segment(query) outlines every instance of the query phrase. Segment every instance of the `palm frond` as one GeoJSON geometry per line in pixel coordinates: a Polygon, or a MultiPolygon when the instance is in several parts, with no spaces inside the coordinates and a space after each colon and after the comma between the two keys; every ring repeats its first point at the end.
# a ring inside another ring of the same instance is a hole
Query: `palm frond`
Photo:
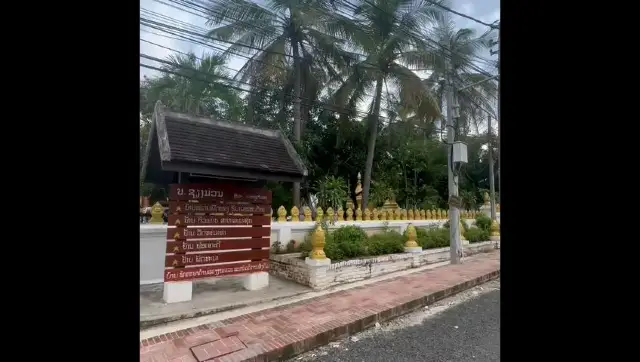
{"type": "Polygon", "coordinates": [[[402,65],[394,63],[390,66],[388,75],[394,82],[399,89],[399,99],[403,106],[414,111],[419,119],[430,122],[441,116],[440,107],[430,89],[414,72],[402,65]]]}

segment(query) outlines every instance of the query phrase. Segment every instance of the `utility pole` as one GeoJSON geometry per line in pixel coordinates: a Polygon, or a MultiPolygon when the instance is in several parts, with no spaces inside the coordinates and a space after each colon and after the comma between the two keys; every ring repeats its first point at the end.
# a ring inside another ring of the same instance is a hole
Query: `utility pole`
{"type": "MultiPolygon", "coordinates": [[[[453,145],[455,138],[454,117],[457,118],[458,106],[455,97],[455,92],[451,74],[452,69],[448,66],[447,79],[447,90],[446,95],[447,109],[446,122],[447,132],[448,186],[449,202],[452,197],[458,198],[458,178],[455,174],[453,168],[453,145]]],[[[450,243],[450,260],[451,264],[458,264],[461,262],[462,250],[460,236],[460,226],[459,209],[450,202],[449,207],[450,243]]]]}
{"type": "MultiPolygon", "coordinates": [[[[500,135],[501,127],[500,102],[500,78],[498,78],[497,97],[497,121],[498,129],[497,134],[497,138],[498,160],[497,158],[498,166],[498,173],[499,181],[498,185],[500,190],[502,191],[501,186],[501,179],[500,174],[501,164],[500,160],[501,156],[500,147],[501,139],[500,135]]],[[[491,55],[498,55],[498,74],[500,74],[500,54],[499,49],[494,52],[492,48],[490,51],[491,55]]],[[[500,35],[500,31],[498,28],[498,40],[492,43],[492,47],[499,44],[500,35]]],[[[492,219],[496,216],[492,205],[492,219]]],[[[494,197],[492,192],[492,199],[494,197]]]]}
{"type": "Polygon", "coordinates": [[[497,220],[496,211],[495,189],[494,172],[494,161],[493,157],[492,136],[492,131],[491,122],[492,118],[491,115],[488,115],[488,129],[487,133],[488,137],[488,147],[489,169],[489,174],[490,196],[490,214],[492,220],[497,220]]]}

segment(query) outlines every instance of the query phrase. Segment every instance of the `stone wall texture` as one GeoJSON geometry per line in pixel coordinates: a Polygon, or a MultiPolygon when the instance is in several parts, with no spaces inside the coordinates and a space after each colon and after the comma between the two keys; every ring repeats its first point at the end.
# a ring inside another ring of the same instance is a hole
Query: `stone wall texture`
{"type": "MultiPolygon", "coordinates": [[[[380,276],[391,273],[449,260],[450,256],[449,248],[428,249],[418,253],[404,253],[357,259],[343,261],[320,267],[313,267],[306,264],[300,257],[301,253],[270,255],[270,274],[288,279],[304,285],[308,285],[315,289],[325,289],[337,285],[354,282],[380,276]]],[[[488,241],[471,244],[464,246],[464,255],[467,256],[493,250],[496,246],[494,242],[488,241]]]]}

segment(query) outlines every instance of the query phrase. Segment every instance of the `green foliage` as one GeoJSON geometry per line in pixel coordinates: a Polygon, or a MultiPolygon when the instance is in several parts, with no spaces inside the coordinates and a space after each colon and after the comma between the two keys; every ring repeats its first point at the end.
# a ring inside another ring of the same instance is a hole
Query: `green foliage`
{"type": "Polygon", "coordinates": [[[490,217],[484,214],[478,214],[476,217],[475,222],[474,224],[480,229],[489,232],[490,230],[491,225],[492,221],[490,217]]]}
{"type": "Polygon", "coordinates": [[[316,195],[318,199],[319,206],[326,210],[329,206],[336,210],[343,205],[347,198],[347,187],[344,179],[333,177],[335,176],[325,176],[324,178],[316,182],[315,187],[316,195]]]}
{"type": "Polygon", "coordinates": [[[289,211],[293,205],[292,199],[291,188],[291,183],[286,183],[269,181],[267,183],[267,187],[272,193],[272,204],[274,212],[274,217],[276,214],[276,210],[282,205],[289,211]]]}
{"type": "MultiPolygon", "coordinates": [[[[448,228],[426,228],[416,227],[417,237],[417,241],[419,245],[424,249],[438,248],[442,247],[446,247],[450,245],[450,232],[448,228]]],[[[405,233],[406,236],[406,230],[405,233]]]]}
{"type": "Polygon", "coordinates": [[[186,55],[176,54],[169,56],[167,64],[162,65],[162,69],[166,71],[160,78],[145,78],[141,85],[141,113],[147,115],[151,113],[158,99],[170,109],[174,111],[230,120],[239,120],[242,108],[242,101],[237,92],[220,79],[230,77],[224,68],[225,58],[215,54],[205,54],[200,58],[192,53],[186,55]]]}
{"type": "MultiPolygon", "coordinates": [[[[325,243],[324,250],[327,257],[333,261],[337,261],[354,258],[368,256],[383,255],[403,252],[404,244],[406,237],[394,231],[387,230],[369,237],[366,234],[363,229],[356,226],[343,226],[335,231],[325,234],[325,243]]],[[[302,254],[303,258],[307,256],[312,249],[311,241],[312,231],[305,237],[305,241],[300,246],[299,250],[302,254]]]]}
{"type": "Polygon", "coordinates": [[[292,253],[296,251],[296,244],[295,246],[296,241],[294,240],[290,240],[288,244],[287,242],[286,248],[286,252],[288,253],[292,253]]]}
{"type": "MultiPolygon", "coordinates": [[[[168,72],[162,76],[143,80],[140,85],[140,112],[142,116],[140,150],[144,154],[150,116],[156,101],[160,100],[171,109],[203,116],[235,121],[267,129],[281,130],[286,137],[293,138],[293,124],[302,125],[302,142],[293,142],[309,172],[307,179],[301,186],[301,196],[308,201],[310,193],[316,193],[323,208],[341,203],[352,194],[358,172],[372,174],[369,202],[379,207],[388,199],[394,199],[403,208],[444,208],[447,200],[447,149],[437,125],[444,96],[442,84],[436,80],[447,74],[443,64],[450,64],[461,84],[473,84],[487,77],[468,67],[491,35],[481,36],[470,29],[456,29],[451,17],[429,2],[412,3],[376,1],[375,7],[368,2],[359,2],[356,10],[339,2],[285,2],[278,0],[256,7],[252,2],[236,1],[210,4],[208,23],[208,39],[213,42],[242,43],[251,47],[232,45],[223,54],[204,54],[199,58],[192,54],[170,57],[170,65],[161,65],[168,72]],[[225,62],[238,50],[253,58],[234,75],[227,72],[225,62]],[[386,119],[366,118],[356,109],[369,108],[368,114],[375,113],[370,100],[380,101],[386,119]],[[234,77],[242,84],[251,84],[251,93],[236,92],[225,78],[234,77]],[[410,69],[427,68],[432,71],[429,79],[421,79],[410,69]],[[367,142],[374,146],[373,163],[366,164],[367,142]],[[455,60],[446,50],[431,46],[435,42],[457,50],[455,60]],[[346,49],[366,53],[359,62],[346,49]],[[293,99],[302,99],[300,114],[294,111],[293,99]],[[257,32],[246,24],[257,24],[266,31],[257,32]],[[408,36],[407,27],[416,34],[421,33],[420,37],[408,36]],[[345,182],[349,185],[348,190],[336,184],[345,182]],[[349,16],[335,16],[338,9],[349,16]],[[419,30],[426,28],[432,29],[427,35],[419,30]],[[386,15],[381,17],[378,7],[382,7],[386,15]],[[394,84],[390,92],[386,83],[394,84]],[[299,75],[300,87],[295,86],[299,75]],[[301,67],[293,67],[296,60],[301,67]]],[[[488,143],[497,150],[497,136],[469,135],[481,123],[487,123],[486,113],[476,105],[492,110],[497,82],[488,81],[459,92],[460,117],[456,125],[457,138],[466,142],[469,152],[469,163],[462,168],[459,183],[460,195],[467,207],[475,208],[482,195],[480,190],[488,188],[488,153],[482,148],[488,143]]],[[[293,206],[291,183],[270,182],[268,187],[273,193],[273,207],[285,206],[288,210],[293,206]]]]}
{"type": "Polygon", "coordinates": [[[478,228],[469,228],[464,234],[467,240],[471,243],[479,242],[484,241],[488,241],[490,236],[490,232],[489,231],[478,228]]]}
{"type": "MultiPolygon", "coordinates": [[[[363,229],[357,226],[343,226],[330,233],[332,241],[330,248],[332,252],[335,247],[336,251],[336,255],[337,259],[330,257],[325,245],[325,252],[330,259],[337,260],[365,255],[365,245],[368,238],[367,235],[363,229]]],[[[330,243],[327,240],[327,247],[330,243]]]]}
{"type": "Polygon", "coordinates": [[[469,210],[475,210],[477,205],[477,194],[476,190],[460,190],[459,192],[461,200],[462,200],[463,208],[469,210]]]}
{"type": "Polygon", "coordinates": [[[307,256],[308,256],[312,249],[311,239],[308,234],[305,238],[300,244],[299,248],[299,252],[301,252],[303,258],[307,256]]]}
{"type": "Polygon", "coordinates": [[[272,249],[271,252],[275,254],[277,254],[281,253],[282,243],[278,240],[277,240],[273,242],[271,248],[272,249]]]}
{"type": "Polygon", "coordinates": [[[406,237],[395,231],[386,231],[372,235],[369,237],[366,243],[366,255],[382,255],[398,253],[402,253],[404,250],[404,242],[406,241],[406,237]]]}

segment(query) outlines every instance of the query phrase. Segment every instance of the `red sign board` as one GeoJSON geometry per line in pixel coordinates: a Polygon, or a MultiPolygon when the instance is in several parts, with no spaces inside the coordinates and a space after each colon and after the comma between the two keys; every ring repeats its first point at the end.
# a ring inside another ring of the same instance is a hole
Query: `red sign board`
{"type": "Polygon", "coordinates": [[[237,227],[215,228],[202,228],[198,227],[188,228],[183,228],[169,227],[167,230],[167,239],[175,240],[190,239],[224,238],[233,237],[263,237],[270,236],[271,232],[271,227],[237,227]]]}
{"type": "Polygon", "coordinates": [[[202,252],[203,251],[229,250],[236,249],[247,249],[266,248],[270,247],[270,238],[250,238],[248,239],[206,240],[192,240],[172,241],[168,241],[166,251],[168,253],[202,252]]]}
{"type": "Polygon", "coordinates": [[[208,253],[179,254],[173,255],[167,255],[165,259],[165,267],[180,267],[184,266],[197,265],[221,263],[267,259],[269,258],[269,249],[265,250],[252,250],[228,252],[208,253]]]}
{"type": "Polygon", "coordinates": [[[218,277],[233,275],[247,274],[261,272],[267,272],[269,268],[269,261],[258,261],[256,262],[240,263],[221,265],[211,265],[205,266],[170,269],[165,269],[164,280],[166,282],[200,279],[218,277]]]}
{"type": "Polygon", "coordinates": [[[165,261],[165,282],[191,280],[261,272],[267,272],[269,267],[271,210],[272,195],[270,191],[263,189],[242,188],[234,185],[176,184],[170,186],[169,223],[167,230],[167,243],[165,261]],[[210,252],[234,249],[248,249],[239,251],[217,252],[210,252]]]}
{"type": "Polygon", "coordinates": [[[259,189],[243,188],[230,185],[191,184],[172,184],[170,187],[170,199],[176,201],[187,201],[191,200],[204,201],[236,201],[247,202],[259,204],[270,204],[272,200],[272,192],[265,189],[259,189]]]}
{"type": "Polygon", "coordinates": [[[245,202],[223,201],[201,202],[170,201],[169,206],[169,212],[173,214],[192,214],[196,213],[203,214],[246,214],[271,215],[271,204],[252,204],[245,202]]]}
{"type": "Polygon", "coordinates": [[[169,225],[180,227],[181,226],[206,225],[214,226],[217,225],[271,225],[271,218],[268,216],[218,216],[196,215],[169,215],[168,220],[169,225]]]}

